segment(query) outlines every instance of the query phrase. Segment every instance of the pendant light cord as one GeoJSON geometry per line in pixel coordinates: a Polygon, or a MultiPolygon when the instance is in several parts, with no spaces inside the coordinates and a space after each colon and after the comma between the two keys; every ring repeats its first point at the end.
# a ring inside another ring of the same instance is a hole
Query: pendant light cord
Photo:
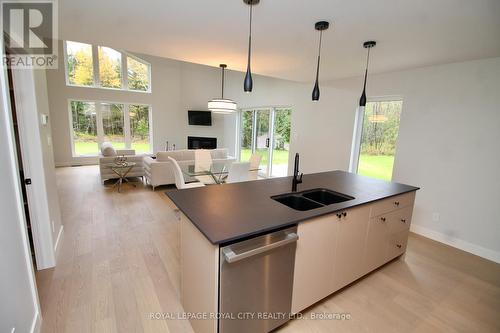
{"type": "Polygon", "coordinates": [[[363,90],[364,92],[366,88],[367,74],[369,64],[369,60],[370,52],[371,47],[368,47],[367,59],[366,62],[365,74],[363,90]]]}
{"type": "Polygon", "coordinates": [[[251,45],[252,27],[252,14],[253,2],[250,2],[249,19],[249,41],[248,56],[248,60],[247,65],[248,69],[250,67],[251,51],[251,45]]]}
{"type": "Polygon", "coordinates": [[[319,45],[318,52],[317,66],[316,81],[318,81],[319,74],[320,58],[322,42],[322,36],[323,30],[321,30],[320,33],[319,45]]]}
{"type": "Polygon", "coordinates": [[[223,66],[222,69],[222,91],[221,96],[222,94],[222,99],[224,99],[224,72],[225,68],[223,66]]]}

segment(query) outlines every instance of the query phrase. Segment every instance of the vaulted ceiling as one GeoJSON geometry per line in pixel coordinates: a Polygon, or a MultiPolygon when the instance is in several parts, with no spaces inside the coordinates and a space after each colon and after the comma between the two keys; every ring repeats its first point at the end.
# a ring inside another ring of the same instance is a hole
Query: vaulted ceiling
{"type": "MultiPolygon", "coordinates": [[[[445,63],[500,56],[500,0],[271,0],[261,0],[254,10],[252,71],[259,74],[299,81],[313,81],[319,34],[314,29],[314,23],[319,20],[331,21],[330,29],[324,32],[321,65],[321,79],[325,80],[362,75],[366,54],[361,44],[367,40],[377,40],[377,47],[372,51],[371,71],[378,73],[445,63]]],[[[93,43],[142,53],[213,66],[225,62],[230,69],[245,70],[248,35],[248,6],[241,0],[150,0],[146,1],[128,0],[59,0],[59,38],[93,43]]]]}

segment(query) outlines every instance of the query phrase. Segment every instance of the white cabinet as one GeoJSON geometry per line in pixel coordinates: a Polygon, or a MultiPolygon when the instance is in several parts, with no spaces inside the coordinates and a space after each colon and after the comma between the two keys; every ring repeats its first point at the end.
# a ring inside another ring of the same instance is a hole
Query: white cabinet
{"type": "Polygon", "coordinates": [[[332,259],[335,258],[335,250],[337,238],[337,229],[338,227],[337,218],[334,214],[330,214],[300,223],[297,231],[299,238],[296,249],[293,296],[292,301],[292,312],[296,313],[320,300],[330,293],[330,287],[333,276],[333,270],[332,259]]]}
{"type": "Polygon", "coordinates": [[[379,216],[370,218],[368,232],[365,249],[364,261],[364,265],[366,270],[370,271],[384,264],[385,262],[387,246],[389,231],[390,226],[387,219],[387,216],[379,216]]]}
{"type": "Polygon", "coordinates": [[[365,270],[368,272],[382,265],[400,255],[406,250],[407,239],[410,226],[413,208],[414,192],[396,197],[398,199],[391,198],[371,204],[371,215],[366,242],[364,261],[365,270]],[[374,212],[377,213],[382,211],[385,213],[374,217],[374,212]],[[394,202],[400,203],[394,206],[394,202]]]}
{"type": "Polygon", "coordinates": [[[406,248],[413,207],[415,192],[411,192],[386,199],[337,212],[302,222],[298,226],[299,239],[297,245],[294,273],[294,280],[292,304],[292,312],[297,313],[391,260],[404,253],[406,248]]]}
{"type": "Polygon", "coordinates": [[[331,283],[331,292],[335,291],[352,282],[364,274],[363,269],[363,259],[370,209],[369,205],[363,205],[358,207],[353,208],[343,211],[338,221],[338,233],[337,244],[333,266],[334,277],[331,283]]]}

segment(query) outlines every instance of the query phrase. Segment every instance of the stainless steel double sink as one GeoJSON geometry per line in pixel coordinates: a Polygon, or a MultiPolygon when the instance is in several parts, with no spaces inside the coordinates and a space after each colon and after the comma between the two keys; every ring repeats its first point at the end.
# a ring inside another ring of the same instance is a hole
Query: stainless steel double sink
{"type": "Polygon", "coordinates": [[[326,206],[332,204],[338,203],[354,199],[354,197],[323,188],[314,189],[277,195],[270,197],[274,200],[293,209],[301,211],[305,211],[326,206]]]}

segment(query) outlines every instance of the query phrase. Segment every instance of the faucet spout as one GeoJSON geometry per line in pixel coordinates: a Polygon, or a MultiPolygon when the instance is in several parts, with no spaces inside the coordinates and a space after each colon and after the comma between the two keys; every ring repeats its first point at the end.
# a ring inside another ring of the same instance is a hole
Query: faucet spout
{"type": "Polygon", "coordinates": [[[294,170],[292,182],[292,192],[296,192],[297,190],[297,185],[301,183],[302,183],[302,179],[303,173],[300,173],[300,176],[299,173],[299,153],[296,153],[295,157],[294,170]]]}

